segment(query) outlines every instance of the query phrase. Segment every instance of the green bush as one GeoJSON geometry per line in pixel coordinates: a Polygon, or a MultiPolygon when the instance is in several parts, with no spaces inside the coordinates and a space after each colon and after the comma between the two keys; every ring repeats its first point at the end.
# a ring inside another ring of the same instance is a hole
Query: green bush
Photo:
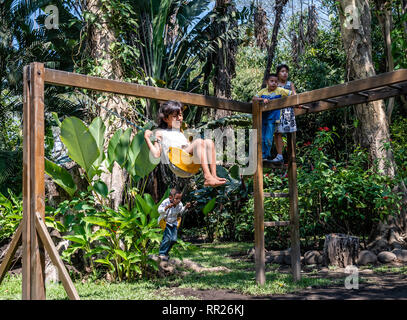
{"type": "MultiPolygon", "coordinates": [[[[99,204],[91,193],[81,192],[78,196],[60,203],[58,208],[54,210],[54,215],[62,218],[64,230],[69,234],[63,237],[70,241],[69,247],[62,253],[63,259],[70,262],[73,255],[80,251],[84,256],[85,267],[90,267],[94,277],[98,277],[99,273],[106,271],[114,282],[125,280],[131,281],[143,277],[154,277],[158,267],[156,262],[152,258],[152,254],[157,254],[163,231],[158,226],[158,206],[168,194],[163,197],[159,203],[155,204],[150,194],[135,195],[135,202],[133,208],[128,205],[121,206],[116,210],[104,205],[99,204]]],[[[179,255],[179,246],[183,249],[194,249],[179,239],[178,244],[173,247],[172,252],[175,256],[179,255]]]]}
{"type": "Polygon", "coordinates": [[[240,101],[251,101],[252,98],[261,88],[265,66],[266,54],[256,47],[248,46],[246,47],[240,47],[236,57],[236,76],[232,80],[232,99],[240,101]]]}
{"type": "Polygon", "coordinates": [[[407,184],[407,119],[401,117],[396,119],[390,128],[392,140],[391,138],[391,145],[398,170],[397,174],[399,178],[404,180],[407,184]]]}
{"type": "MultiPolygon", "coordinates": [[[[215,188],[209,187],[205,187],[193,191],[187,196],[187,200],[195,203],[194,207],[197,212],[202,212],[202,220],[201,229],[206,235],[209,241],[218,240],[237,240],[239,239],[235,236],[239,234],[236,229],[238,218],[239,220],[240,211],[244,204],[247,198],[247,188],[237,173],[239,169],[237,165],[233,165],[228,172],[223,166],[217,166],[217,176],[227,179],[227,183],[223,186],[215,188]]],[[[203,176],[201,172],[195,178],[196,185],[203,185],[203,176]]],[[[197,221],[200,217],[195,216],[194,220],[197,221]]]]}
{"type": "Polygon", "coordinates": [[[18,226],[22,218],[23,212],[23,203],[21,195],[19,196],[14,195],[9,189],[8,192],[8,198],[0,192],[0,243],[12,237],[18,226]]]}
{"type": "MultiPolygon", "coordinates": [[[[326,151],[335,144],[336,133],[325,126],[319,129],[313,142],[307,142],[298,149],[297,160],[298,169],[297,173],[299,201],[300,227],[300,238],[320,237],[332,232],[338,232],[363,236],[368,236],[374,224],[391,214],[399,212],[401,195],[393,192],[397,180],[384,176],[377,172],[375,166],[369,166],[367,152],[357,147],[350,155],[348,161],[338,162],[326,151]]],[[[289,199],[265,199],[265,221],[279,221],[289,220],[289,199]]],[[[276,171],[264,174],[264,190],[270,192],[288,192],[287,176],[276,171]]],[[[251,195],[248,203],[242,211],[243,216],[236,228],[243,235],[253,231],[253,199],[251,195]]],[[[265,229],[266,244],[268,238],[271,242],[286,245],[289,238],[288,228],[269,228],[265,229]]]]}

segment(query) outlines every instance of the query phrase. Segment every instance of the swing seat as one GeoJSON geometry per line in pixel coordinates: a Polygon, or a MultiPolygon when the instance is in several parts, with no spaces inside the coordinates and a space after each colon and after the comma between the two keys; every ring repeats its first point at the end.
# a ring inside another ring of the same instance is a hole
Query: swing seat
{"type": "MultiPolygon", "coordinates": [[[[166,221],[165,219],[161,219],[159,223],[160,228],[164,231],[166,227],[166,221]]],[[[177,230],[180,226],[181,222],[181,217],[177,217],[177,230]]]]}
{"type": "Polygon", "coordinates": [[[188,173],[193,174],[197,174],[201,166],[199,165],[201,164],[195,164],[193,161],[193,156],[190,154],[184,151],[183,149],[174,147],[169,147],[169,153],[168,151],[169,160],[173,165],[182,170],[188,173]]]}

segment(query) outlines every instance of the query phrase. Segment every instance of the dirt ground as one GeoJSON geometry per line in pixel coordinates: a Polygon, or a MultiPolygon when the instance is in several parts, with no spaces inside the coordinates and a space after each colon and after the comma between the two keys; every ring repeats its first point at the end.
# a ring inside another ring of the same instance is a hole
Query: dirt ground
{"type": "MultiPolygon", "coordinates": [[[[341,279],[340,283],[331,285],[324,287],[311,287],[294,293],[290,293],[283,295],[253,296],[236,293],[230,290],[199,290],[184,288],[173,288],[169,290],[171,294],[178,295],[191,296],[201,300],[407,300],[407,275],[389,272],[381,273],[370,270],[359,270],[359,289],[346,289],[344,279],[350,275],[343,272],[345,271],[340,269],[335,271],[319,271],[318,274],[304,272],[301,274],[311,277],[320,277],[332,279],[341,279]]],[[[283,270],[280,272],[289,272],[289,270],[283,270]]]]}

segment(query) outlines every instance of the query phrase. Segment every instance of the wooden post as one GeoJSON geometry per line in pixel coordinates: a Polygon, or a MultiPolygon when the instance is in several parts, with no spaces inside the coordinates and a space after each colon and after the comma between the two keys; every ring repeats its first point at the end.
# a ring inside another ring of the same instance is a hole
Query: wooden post
{"type": "Polygon", "coordinates": [[[24,77],[24,142],[23,159],[24,163],[23,168],[23,205],[24,209],[23,220],[23,269],[22,298],[33,300],[45,299],[45,254],[43,245],[37,235],[35,225],[36,213],[39,213],[42,218],[45,219],[45,195],[44,176],[45,172],[44,165],[44,65],[40,63],[31,63],[29,67],[25,68],[24,77]]]}
{"type": "Polygon", "coordinates": [[[291,267],[294,281],[298,281],[301,279],[300,248],[299,221],[298,197],[297,176],[296,153],[296,133],[294,132],[292,133],[288,133],[287,141],[288,145],[288,155],[289,159],[288,164],[288,172],[289,190],[290,206],[291,250],[291,267]]]}
{"type": "Polygon", "coordinates": [[[23,150],[23,217],[22,221],[23,225],[22,230],[22,245],[23,249],[22,258],[22,300],[28,300],[31,298],[30,273],[30,268],[31,262],[30,255],[31,243],[30,230],[31,232],[30,223],[30,205],[31,201],[30,184],[30,174],[31,170],[30,167],[31,163],[30,158],[31,151],[30,126],[30,67],[25,65],[23,75],[23,150]]]}
{"type": "Polygon", "coordinates": [[[257,168],[255,173],[253,182],[254,194],[254,216],[255,238],[255,259],[256,281],[259,285],[264,285],[265,281],[265,258],[264,227],[264,204],[263,181],[262,145],[262,105],[259,100],[254,100],[252,112],[253,116],[253,128],[257,130],[257,168]]]}

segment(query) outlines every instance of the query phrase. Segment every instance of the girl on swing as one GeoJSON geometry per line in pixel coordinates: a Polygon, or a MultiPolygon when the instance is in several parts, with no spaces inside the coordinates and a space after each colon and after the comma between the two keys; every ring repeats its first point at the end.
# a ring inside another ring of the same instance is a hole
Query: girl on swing
{"type": "Polygon", "coordinates": [[[181,131],[181,127],[183,119],[182,104],[177,101],[167,101],[161,105],[158,117],[158,125],[159,129],[155,132],[155,140],[151,141],[150,137],[154,134],[151,130],[146,130],[144,136],[147,144],[152,154],[156,158],[161,158],[162,163],[168,163],[171,170],[175,175],[183,178],[187,178],[192,176],[202,167],[204,178],[204,186],[216,187],[226,183],[226,179],[218,177],[216,173],[216,156],[214,142],[209,139],[195,139],[190,143],[181,131]],[[185,157],[188,158],[185,162],[185,157]]]}

